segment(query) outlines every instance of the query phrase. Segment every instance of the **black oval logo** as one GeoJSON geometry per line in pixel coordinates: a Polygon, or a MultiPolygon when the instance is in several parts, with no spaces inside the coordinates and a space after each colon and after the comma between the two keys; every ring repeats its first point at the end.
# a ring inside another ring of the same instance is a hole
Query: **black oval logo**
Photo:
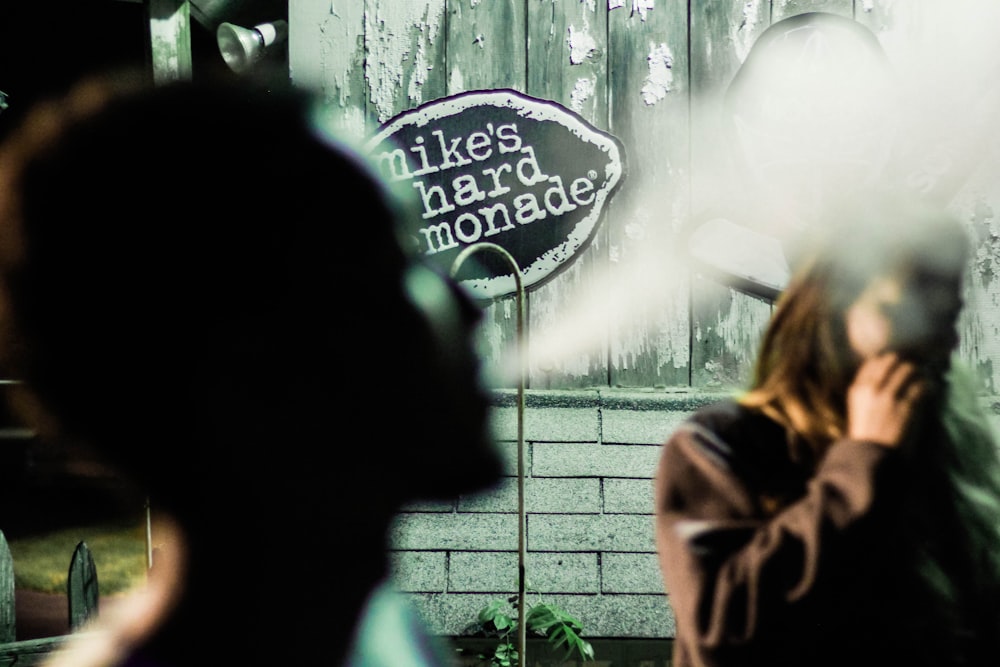
{"type": "MultiPolygon", "coordinates": [[[[403,113],[385,123],[364,147],[383,177],[399,185],[413,187],[420,215],[409,223],[414,242],[432,263],[449,272],[457,254],[474,243],[489,242],[504,248],[517,263],[525,290],[540,285],[564,269],[592,239],[610,198],[624,177],[623,149],[619,141],[561,105],[502,89],[470,92],[437,100],[403,113]]],[[[481,252],[476,261],[464,263],[456,278],[478,298],[492,299],[516,292],[514,270],[504,258],[481,252]]]]}

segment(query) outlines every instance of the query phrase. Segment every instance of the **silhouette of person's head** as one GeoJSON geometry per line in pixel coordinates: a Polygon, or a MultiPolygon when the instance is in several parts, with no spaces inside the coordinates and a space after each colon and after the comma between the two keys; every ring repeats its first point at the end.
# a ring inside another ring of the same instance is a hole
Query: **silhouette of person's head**
{"type": "Polygon", "coordinates": [[[400,243],[399,217],[409,214],[408,201],[373,177],[364,159],[317,124],[310,97],[300,91],[268,91],[246,82],[185,82],[150,88],[94,80],[33,111],[0,156],[0,270],[6,370],[25,383],[21,407],[45,437],[69,438],[92,447],[149,497],[153,511],[172,517],[186,553],[184,583],[176,588],[178,608],[148,645],[150,653],[169,664],[210,664],[213,649],[238,665],[242,651],[259,652],[259,642],[280,640],[289,663],[320,654],[332,658],[346,647],[357,611],[374,583],[386,575],[386,530],[401,504],[419,498],[449,498],[487,488],[498,479],[502,466],[487,425],[489,404],[471,337],[480,313],[457,285],[409,256],[400,243]],[[190,635],[210,628],[212,648],[190,635]]]}

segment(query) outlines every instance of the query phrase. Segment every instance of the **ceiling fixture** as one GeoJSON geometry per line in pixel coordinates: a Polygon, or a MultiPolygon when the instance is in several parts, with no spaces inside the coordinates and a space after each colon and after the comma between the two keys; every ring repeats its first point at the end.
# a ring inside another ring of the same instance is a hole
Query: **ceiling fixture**
{"type": "Polygon", "coordinates": [[[228,67],[234,72],[241,73],[249,69],[264,56],[266,52],[286,42],[288,33],[288,22],[283,20],[257,24],[252,28],[246,28],[227,22],[220,23],[216,31],[217,42],[221,54],[228,67]]]}

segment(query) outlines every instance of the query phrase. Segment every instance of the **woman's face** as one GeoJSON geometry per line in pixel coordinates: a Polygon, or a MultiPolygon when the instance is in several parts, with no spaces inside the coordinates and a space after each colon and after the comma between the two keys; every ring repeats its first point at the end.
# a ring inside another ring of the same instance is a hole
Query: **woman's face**
{"type": "Polygon", "coordinates": [[[919,267],[878,277],[873,280],[844,313],[848,340],[854,353],[862,361],[885,351],[895,351],[909,359],[935,367],[946,368],[948,359],[958,343],[956,324],[963,302],[961,296],[961,274],[953,269],[944,270],[939,267],[919,267]]]}

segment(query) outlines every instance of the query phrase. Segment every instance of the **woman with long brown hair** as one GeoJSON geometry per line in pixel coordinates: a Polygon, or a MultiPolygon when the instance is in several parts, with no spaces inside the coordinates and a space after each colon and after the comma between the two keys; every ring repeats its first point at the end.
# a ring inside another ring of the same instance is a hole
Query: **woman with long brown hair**
{"type": "Polygon", "coordinates": [[[676,620],[674,666],[709,665],[993,665],[1000,654],[1000,473],[993,436],[973,386],[954,357],[969,244],[961,223],[933,207],[879,195],[838,210],[798,254],[792,279],[778,300],[759,353],[754,381],[748,393],[698,410],[665,443],[655,481],[656,541],[667,591],[676,620]]]}

